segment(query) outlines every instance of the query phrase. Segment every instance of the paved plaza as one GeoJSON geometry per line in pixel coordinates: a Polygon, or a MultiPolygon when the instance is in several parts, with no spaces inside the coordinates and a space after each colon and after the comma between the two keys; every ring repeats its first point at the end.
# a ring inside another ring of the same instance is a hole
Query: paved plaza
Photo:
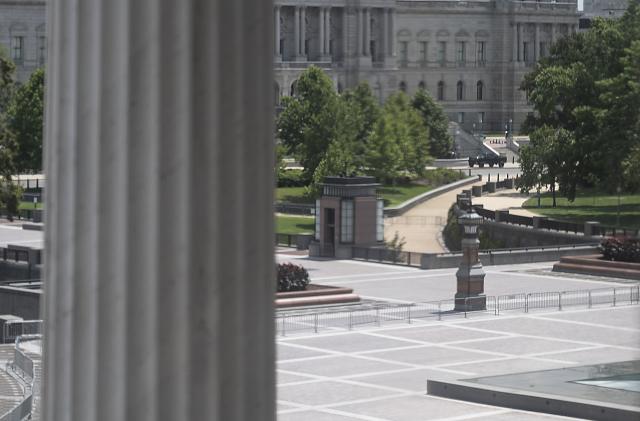
{"type": "MultiPolygon", "coordinates": [[[[542,310],[526,313],[519,311],[507,312],[497,316],[489,313],[473,314],[468,317],[444,317],[441,321],[430,319],[367,326],[350,330],[338,327],[318,333],[289,334],[277,338],[278,364],[278,417],[279,421],[360,420],[380,421],[437,420],[547,420],[561,417],[464,402],[426,395],[426,379],[455,380],[640,359],[640,305],[594,307],[590,309],[575,307],[561,311],[542,310]]],[[[352,261],[322,261],[278,253],[278,261],[291,261],[309,268],[312,283],[349,286],[366,299],[412,302],[451,299],[455,292],[455,269],[425,270],[352,261]]],[[[550,271],[552,263],[486,267],[485,289],[488,295],[514,294],[519,292],[560,291],[631,286],[628,281],[566,274],[558,275],[550,271]]],[[[640,394],[635,404],[640,407],[640,394]]]]}

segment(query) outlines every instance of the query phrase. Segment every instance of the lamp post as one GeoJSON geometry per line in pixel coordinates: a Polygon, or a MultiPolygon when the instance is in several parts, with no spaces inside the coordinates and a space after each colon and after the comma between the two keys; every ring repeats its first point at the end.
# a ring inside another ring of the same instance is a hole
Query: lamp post
{"type": "Polygon", "coordinates": [[[621,187],[619,184],[616,189],[617,195],[617,200],[618,198],[617,205],[617,211],[616,226],[619,227],[620,225],[620,201],[621,187]]]}
{"type": "Polygon", "coordinates": [[[537,206],[539,209],[541,206],[541,191],[540,193],[541,187],[541,179],[542,177],[540,173],[538,173],[537,176],[538,181],[537,188],[537,197],[538,201],[537,206]]]}
{"type": "Polygon", "coordinates": [[[484,294],[484,280],[485,274],[478,256],[479,250],[478,228],[482,221],[482,217],[478,215],[472,209],[470,213],[466,213],[458,218],[458,223],[463,227],[464,231],[462,242],[463,258],[456,273],[457,283],[457,292],[455,295],[455,311],[463,311],[486,310],[486,297],[484,294]]]}

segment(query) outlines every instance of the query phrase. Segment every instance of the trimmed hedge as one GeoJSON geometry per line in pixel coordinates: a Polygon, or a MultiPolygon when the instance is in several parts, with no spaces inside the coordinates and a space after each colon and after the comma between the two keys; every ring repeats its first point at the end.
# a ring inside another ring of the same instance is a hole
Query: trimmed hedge
{"type": "Polygon", "coordinates": [[[602,253],[605,260],[625,262],[640,263],[640,239],[626,238],[608,238],[603,240],[599,247],[599,251],[602,253]]]}
{"type": "Polygon", "coordinates": [[[289,263],[279,263],[276,268],[277,274],[277,291],[279,292],[298,291],[305,290],[310,281],[308,271],[302,266],[289,263]]]}
{"type": "Polygon", "coordinates": [[[277,178],[277,187],[305,187],[307,183],[306,183],[304,179],[302,170],[294,169],[284,169],[278,171],[277,178]]]}

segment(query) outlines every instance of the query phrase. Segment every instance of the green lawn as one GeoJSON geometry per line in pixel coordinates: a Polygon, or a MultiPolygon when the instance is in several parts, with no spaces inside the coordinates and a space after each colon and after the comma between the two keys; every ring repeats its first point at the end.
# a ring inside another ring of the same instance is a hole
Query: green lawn
{"type": "Polygon", "coordinates": [[[435,186],[419,185],[408,185],[406,186],[384,186],[378,190],[379,193],[385,201],[385,206],[396,206],[414,197],[433,189],[435,186]]]}
{"type": "Polygon", "coordinates": [[[315,218],[313,217],[298,216],[280,215],[276,215],[276,227],[275,229],[276,233],[293,234],[313,234],[315,227],[315,218]]]}
{"type": "MultiPolygon", "coordinates": [[[[557,219],[579,222],[590,221],[596,221],[609,226],[615,226],[616,222],[618,206],[618,197],[614,194],[591,192],[580,192],[573,203],[564,198],[557,197],[557,207],[553,209],[551,195],[546,193],[542,195],[541,208],[537,208],[537,199],[535,195],[526,201],[523,206],[533,212],[557,219]]],[[[620,227],[640,228],[640,195],[622,194],[620,198],[620,227]]]]}
{"type": "Polygon", "coordinates": [[[276,200],[280,202],[301,203],[314,203],[314,201],[304,196],[305,187],[280,187],[276,189],[276,200]]]}
{"type": "MultiPolygon", "coordinates": [[[[20,202],[19,209],[34,209],[34,205],[33,202],[20,202]]],[[[37,209],[42,209],[45,203],[39,202],[37,204],[37,209]]]]}

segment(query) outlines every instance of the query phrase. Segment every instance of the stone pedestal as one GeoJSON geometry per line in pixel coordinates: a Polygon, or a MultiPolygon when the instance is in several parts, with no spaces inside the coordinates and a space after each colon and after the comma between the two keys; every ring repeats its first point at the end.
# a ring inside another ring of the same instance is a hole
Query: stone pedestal
{"type": "Polygon", "coordinates": [[[457,291],[455,295],[455,311],[474,311],[486,309],[486,297],[484,294],[484,280],[485,274],[478,255],[479,251],[478,228],[482,222],[482,218],[474,212],[462,215],[458,220],[464,231],[464,236],[462,240],[462,245],[463,257],[459,267],[456,273],[457,285],[457,291]]]}
{"type": "Polygon", "coordinates": [[[472,196],[477,197],[481,197],[482,195],[482,186],[472,186],[472,196]]]}
{"type": "Polygon", "coordinates": [[[490,193],[494,193],[496,190],[496,182],[487,182],[487,191],[490,193]]]}
{"type": "Polygon", "coordinates": [[[50,421],[77,420],[171,421],[182,420],[275,421],[273,209],[273,2],[260,0],[155,1],[137,0],[59,0],[48,3],[49,55],[45,138],[46,208],[45,340],[42,418],[50,421]]]}
{"type": "Polygon", "coordinates": [[[592,236],[597,235],[596,232],[600,225],[602,225],[598,222],[594,221],[586,221],[584,224],[584,235],[587,236],[592,236]]]}

